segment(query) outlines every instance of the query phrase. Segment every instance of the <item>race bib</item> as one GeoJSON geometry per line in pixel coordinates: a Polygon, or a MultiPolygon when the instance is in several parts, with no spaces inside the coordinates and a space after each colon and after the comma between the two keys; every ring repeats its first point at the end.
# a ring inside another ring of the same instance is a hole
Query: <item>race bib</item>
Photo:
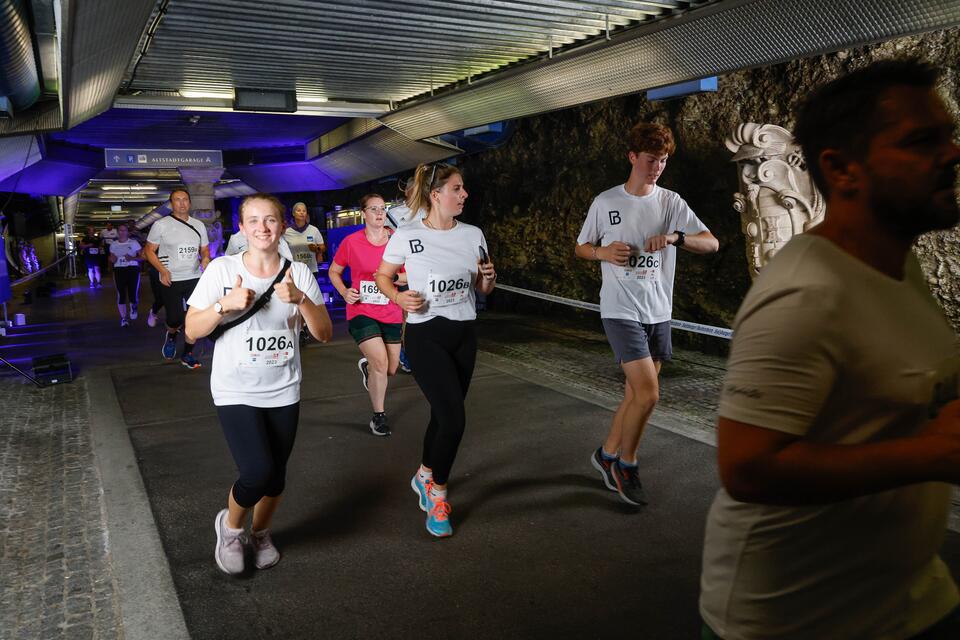
{"type": "Polygon", "coordinates": [[[389,300],[379,289],[373,281],[361,281],[359,290],[360,292],[360,302],[365,304],[384,305],[388,304],[389,300]]]}
{"type": "Polygon", "coordinates": [[[658,281],[663,257],[660,252],[650,253],[641,252],[636,255],[630,255],[628,259],[628,264],[624,267],[617,267],[618,271],[617,276],[618,280],[639,281],[658,281]]]}
{"type": "Polygon", "coordinates": [[[303,263],[307,263],[311,262],[314,258],[314,254],[308,250],[298,250],[294,255],[295,261],[303,263]]]}
{"type": "Polygon", "coordinates": [[[90,247],[88,250],[89,254],[92,255],[98,255],[99,253],[99,249],[90,247]]]}
{"type": "Polygon", "coordinates": [[[289,330],[249,330],[244,339],[239,366],[267,367],[284,365],[293,358],[296,352],[296,341],[289,330]]]}
{"type": "Polygon", "coordinates": [[[199,249],[197,245],[189,244],[181,244],[177,246],[176,260],[183,262],[195,262],[197,259],[199,249]]]}
{"type": "Polygon", "coordinates": [[[426,295],[427,300],[431,306],[438,307],[454,305],[465,301],[470,293],[473,285],[473,279],[469,271],[453,275],[436,274],[432,272],[428,275],[426,295]]]}
{"type": "Polygon", "coordinates": [[[124,267],[128,266],[126,257],[120,256],[118,256],[117,261],[116,259],[114,267],[124,267]]]}

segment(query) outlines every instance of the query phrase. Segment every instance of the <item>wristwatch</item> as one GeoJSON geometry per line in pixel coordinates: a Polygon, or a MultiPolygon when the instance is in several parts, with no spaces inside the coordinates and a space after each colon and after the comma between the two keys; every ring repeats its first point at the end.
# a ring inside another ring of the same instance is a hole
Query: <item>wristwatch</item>
{"type": "Polygon", "coordinates": [[[218,300],[213,306],[218,315],[222,315],[226,312],[225,311],[222,305],[218,300]]]}
{"type": "Polygon", "coordinates": [[[675,247],[682,247],[685,242],[685,233],[679,230],[675,230],[674,233],[678,236],[677,240],[673,243],[675,247]]]}

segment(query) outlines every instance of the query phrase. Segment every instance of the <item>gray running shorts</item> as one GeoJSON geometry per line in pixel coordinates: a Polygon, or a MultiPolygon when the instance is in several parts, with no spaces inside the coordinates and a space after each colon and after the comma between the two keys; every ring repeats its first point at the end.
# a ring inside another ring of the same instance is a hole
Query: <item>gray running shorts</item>
{"type": "Polygon", "coordinates": [[[608,341],[614,351],[615,361],[619,364],[649,357],[656,361],[669,361],[672,357],[671,326],[669,321],[653,324],[647,324],[636,321],[619,319],[601,318],[608,341]]]}

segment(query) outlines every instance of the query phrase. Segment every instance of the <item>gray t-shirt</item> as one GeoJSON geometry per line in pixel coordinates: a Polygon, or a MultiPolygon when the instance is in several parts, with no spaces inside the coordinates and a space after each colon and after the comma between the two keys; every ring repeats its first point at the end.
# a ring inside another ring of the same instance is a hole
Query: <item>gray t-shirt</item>
{"type": "Polygon", "coordinates": [[[677,248],[671,245],[651,254],[643,251],[646,240],[652,236],[669,234],[677,230],[693,235],[708,230],[677,193],[657,186],[647,196],[636,196],[628,193],[622,184],[600,194],[594,199],[577,240],[578,245],[589,243],[598,247],[621,241],[631,246],[632,251],[628,267],[620,267],[605,261],[601,263],[602,283],[600,297],[601,318],[630,320],[652,324],[671,320],[672,300],[677,248]]]}
{"type": "Polygon", "coordinates": [[[157,251],[157,256],[161,263],[171,272],[171,280],[175,282],[195,279],[200,277],[201,248],[207,246],[209,242],[205,225],[200,221],[191,217],[184,223],[170,215],[155,222],[150,229],[147,242],[159,245],[157,251]]]}
{"type": "MultiPolygon", "coordinates": [[[[958,362],[956,336],[928,291],[915,256],[909,255],[904,281],[894,280],[857,260],[827,240],[812,234],[794,237],[759,274],[737,314],[727,373],[720,400],[719,414],[725,418],[823,443],[860,444],[915,434],[943,404],[957,396],[958,362]]],[[[700,608],[704,621],[725,640],[840,638],[900,639],[913,636],[942,617],[960,602],[950,571],[937,555],[945,535],[950,489],[946,484],[928,482],[825,505],[783,506],[740,503],[719,489],[707,519],[700,608]]]]}

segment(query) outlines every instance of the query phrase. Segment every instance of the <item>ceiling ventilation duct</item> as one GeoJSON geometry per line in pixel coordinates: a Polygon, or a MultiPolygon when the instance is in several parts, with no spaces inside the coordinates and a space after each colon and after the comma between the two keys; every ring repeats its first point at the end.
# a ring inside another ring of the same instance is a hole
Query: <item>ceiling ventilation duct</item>
{"type": "Polygon", "coordinates": [[[960,2],[939,0],[727,0],[678,16],[631,29],[607,42],[591,44],[557,55],[549,60],[522,65],[443,96],[425,100],[380,118],[384,123],[410,138],[419,139],[501,120],[517,118],[681,82],[809,56],[921,32],[956,27],[960,22],[960,2]]]}
{"type": "Polygon", "coordinates": [[[372,119],[348,123],[307,144],[308,156],[318,151],[323,154],[310,161],[315,167],[344,187],[354,185],[411,169],[421,163],[438,161],[463,153],[460,148],[436,138],[420,140],[413,140],[372,119]]]}
{"type": "Polygon", "coordinates": [[[24,0],[0,0],[0,95],[8,98],[13,112],[22,111],[35,103],[40,95],[41,89],[24,0]]]}

